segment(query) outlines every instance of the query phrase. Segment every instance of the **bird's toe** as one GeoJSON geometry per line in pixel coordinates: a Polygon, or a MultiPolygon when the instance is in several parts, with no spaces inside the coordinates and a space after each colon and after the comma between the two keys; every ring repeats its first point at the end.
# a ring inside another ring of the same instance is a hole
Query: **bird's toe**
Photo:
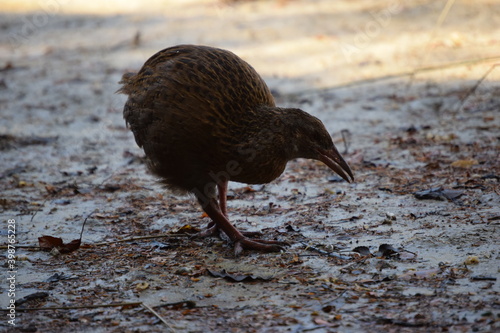
{"type": "Polygon", "coordinates": [[[238,255],[245,249],[248,250],[252,250],[264,252],[279,252],[286,249],[284,247],[290,245],[285,242],[269,240],[257,240],[249,239],[245,237],[235,242],[235,254],[238,255]]]}

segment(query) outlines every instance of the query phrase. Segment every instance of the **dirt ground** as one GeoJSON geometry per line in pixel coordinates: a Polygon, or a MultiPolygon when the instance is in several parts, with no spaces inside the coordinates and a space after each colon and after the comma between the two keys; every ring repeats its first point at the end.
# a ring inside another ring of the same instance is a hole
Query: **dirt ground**
{"type": "Polygon", "coordinates": [[[0,3],[0,203],[2,250],[0,331],[15,332],[492,332],[500,330],[499,292],[500,150],[500,46],[500,3],[496,1],[331,1],[327,0],[223,1],[151,1],[146,8],[140,1],[12,1],[0,3]],[[181,43],[204,44],[230,49],[253,65],[268,83],[279,105],[299,107],[322,119],[353,171],[356,181],[351,184],[338,180],[323,164],[309,160],[292,160],[283,175],[271,183],[259,186],[231,183],[228,204],[230,218],[239,229],[262,232],[265,238],[284,240],[292,245],[281,253],[267,254],[247,252],[234,258],[231,243],[217,238],[196,239],[189,236],[209,223],[192,197],[179,197],[162,189],[145,169],[143,155],[121,117],[125,96],[115,94],[122,73],[138,70],[147,58],[163,48],[181,43]],[[79,238],[85,220],[81,248],[68,254],[39,250],[39,236],[60,237],[65,244],[79,238]],[[7,308],[16,299],[14,312],[7,308]]]}

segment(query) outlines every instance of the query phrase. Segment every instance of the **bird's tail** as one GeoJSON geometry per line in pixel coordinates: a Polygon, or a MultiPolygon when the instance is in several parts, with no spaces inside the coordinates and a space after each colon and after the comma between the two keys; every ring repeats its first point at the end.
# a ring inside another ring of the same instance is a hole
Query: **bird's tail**
{"type": "Polygon", "coordinates": [[[122,87],[116,91],[116,93],[129,94],[131,93],[130,86],[131,88],[130,84],[133,80],[133,78],[137,73],[128,72],[128,73],[123,74],[122,79],[117,83],[122,84],[122,87]]]}

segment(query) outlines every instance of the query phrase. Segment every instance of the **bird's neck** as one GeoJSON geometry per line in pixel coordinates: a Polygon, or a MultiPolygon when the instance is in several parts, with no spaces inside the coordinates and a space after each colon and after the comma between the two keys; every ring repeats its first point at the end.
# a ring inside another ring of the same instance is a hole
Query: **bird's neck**
{"type": "Polygon", "coordinates": [[[257,111],[266,119],[262,123],[266,125],[260,129],[261,137],[272,142],[281,153],[282,158],[284,158],[289,161],[296,158],[303,157],[300,151],[300,143],[301,138],[298,134],[298,130],[301,120],[304,116],[305,112],[301,110],[297,109],[264,106],[257,111]]]}

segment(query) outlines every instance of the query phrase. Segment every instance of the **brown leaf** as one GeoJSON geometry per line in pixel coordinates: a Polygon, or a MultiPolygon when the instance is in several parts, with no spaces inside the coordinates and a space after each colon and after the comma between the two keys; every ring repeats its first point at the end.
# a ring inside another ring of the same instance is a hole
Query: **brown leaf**
{"type": "Polygon", "coordinates": [[[43,236],[38,238],[40,248],[45,251],[51,251],[53,248],[62,246],[63,242],[61,238],[51,237],[53,236],[48,236],[43,236]]]}
{"type": "Polygon", "coordinates": [[[50,236],[45,235],[38,238],[39,242],[39,245],[42,250],[50,252],[55,248],[62,254],[70,253],[80,248],[81,243],[81,239],[75,239],[65,245],[61,238],[50,236]]]}
{"type": "Polygon", "coordinates": [[[59,250],[60,253],[64,254],[72,252],[80,248],[81,243],[81,239],[75,239],[68,243],[63,245],[59,250]]]}

